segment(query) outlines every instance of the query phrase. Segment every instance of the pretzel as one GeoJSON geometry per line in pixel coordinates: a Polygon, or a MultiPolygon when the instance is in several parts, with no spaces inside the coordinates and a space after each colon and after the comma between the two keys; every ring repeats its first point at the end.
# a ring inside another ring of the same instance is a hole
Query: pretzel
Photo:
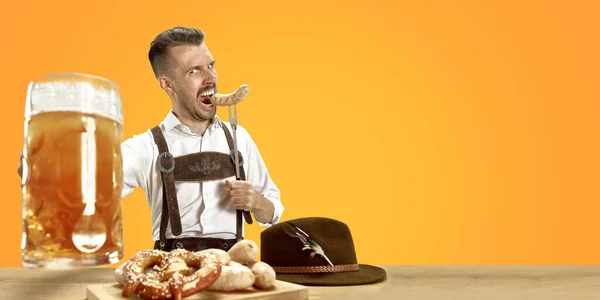
{"type": "Polygon", "coordinates": [[[221,263],[216,255],[209,253],[196,253],[182,249],[178,249],[170,252],[166,252],[158,250],[143,250],[138,252],[125,263],[121,269],[124,286],[122,294],[126,298],[135,293],[142,298],[162,300],[173,299],[178,300],[208,288],[217,280],[221,272],[221,263]],[[158,272],[146,272],[153,267],[158,272]],[[191,268],[196,270],[192,273],[191,268]]]}

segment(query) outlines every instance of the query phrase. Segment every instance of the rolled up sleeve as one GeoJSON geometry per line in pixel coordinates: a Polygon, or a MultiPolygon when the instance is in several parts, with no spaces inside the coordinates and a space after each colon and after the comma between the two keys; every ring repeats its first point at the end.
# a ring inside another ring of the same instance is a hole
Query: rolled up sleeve
{"type": "MultiPolygon", "coordinates": [[[[257,146],[251,137],[248,134],[247,146],[247,160],[244,164],[244,172],[245,170],[247,180],[251,182],[255,190],[261,194],[274,205],[274,211],[272,220],[268,223],[256,222],[262,226],[269,227],[278,223],[280,220],[285,208],[281,200],[281,193],[279,189],[271,178],[266,165],[257,146]]],[[[245,130],[241,126],[237,128],[245,131],[245,130]]]]}
{"type": "Polygon", "coordinates": [[[135,188],[141,187],[141,188],[146,189],[147,183],[147,171],[152,153],[152,148],[148,144],[144,135],[137,135],[128,139],[121,144],[121,149],[123,164],[123,187],[121,195],[121,199],[122,199],[131,194],[135,188]]]}

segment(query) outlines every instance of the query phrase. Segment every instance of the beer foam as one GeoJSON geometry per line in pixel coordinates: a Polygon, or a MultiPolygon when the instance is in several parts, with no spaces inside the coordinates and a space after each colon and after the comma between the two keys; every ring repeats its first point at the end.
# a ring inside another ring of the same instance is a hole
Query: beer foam
{"type": "Polygon", "coordinates": [[[59,111],[74,111],[99,115],[115,120],[121,123],[123,122],[123,114],[119,88],[115,85],[109,85],[103,82],[102,85],[84,81],[68,81],[37,82],[33,82],[29,85],[26,110],[26,116],[31,116],[42,112],[59,111]]]}

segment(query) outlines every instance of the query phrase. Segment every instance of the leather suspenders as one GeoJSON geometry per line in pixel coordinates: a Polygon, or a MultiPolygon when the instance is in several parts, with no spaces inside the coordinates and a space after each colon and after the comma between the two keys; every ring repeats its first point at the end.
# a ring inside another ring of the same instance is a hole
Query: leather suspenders
{"type": "Polygon", "coordinates": [[[159,126],[155,126],[151,131],[159,151],[159,154],[157,162],[160,170],[163,184],[162,211],[160,229],[160,242],[162,247],[164,247],[166,240],[166,227],[169,222],[171,225],[171,230],[174,236],[179,236],[182,232],[181,221],[179,211],[173,171],[175,166],[175,160],[171,153],[169,153],[166,141],[159,126]]]}
{"type": "MultiPolygon", "coordinates": [[[[154,139],[159,151],[157,163],[160,170],[163,186],[162,209],[160,229],[160,246],[164,247],[166,243],[166,232],[167,224],[171,223],[171,231],[174,236],[178,236],[182,233],[182,229],[175,185],[177,174],[174,174],[176,158],[170,153],[164,136],[158,125],[151,129],[154,139]]],[[[230,151],[230,155],[231,159],[226,163],[234,165],[234,149],[232,136],[224,123],[220,123],[225,134],[230,151]]],[[[236,210],[236,240],[239,241],[243,239],[242,234],[243,219],[242,210],[236,210]]],[[[194,155],[200,159],[205,158],[216,158],[221,153],[209,152],[205,153],[201,152],[194,155]]],[[[242,159],[240,162],[240,180],[246,180],[242,159]]],[[[201,173],[193,180],[199,182],[205,180],[205,175],[201,173]]],[[[249,212],[243,212],[248,214],[246,216],[246,223],[251,224],[252,222],[249,212]]],[[[222,169],[232,169],[231,166],[222,169]]],[[[240,159],[243,156],[239,155],[240,159]]],[[[186,160],[187,164],[190,161],[186,160]]]]}

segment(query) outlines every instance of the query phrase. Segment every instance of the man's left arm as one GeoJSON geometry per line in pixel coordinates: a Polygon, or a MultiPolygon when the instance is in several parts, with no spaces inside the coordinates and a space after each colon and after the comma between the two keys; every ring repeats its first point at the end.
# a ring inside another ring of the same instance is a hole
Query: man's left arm
{"type": "Polygon", "coordinates": [[[254,216],[258,223],[264,226],[269,226],[278,223],[284,210],[280,197],[280,191],[271,178],[264,161],[256,145],[249,135],[248,136],[246,145],[247,155],[244,160],[244,170],[246,174],[246,181],[242,181],[228,182],[228,186],[234,206],[238,209],[250,211],[254,216]]]}
{"type": "Polygon", "coordinates": [[[250,209],[250,211],[255,217],[257,221],[264,224],[269,223],[274,219],[275,207],[272,201],[268,199],[264,196],[256,191],[254,191],[254,195],[253,204],[250,209]]]}

